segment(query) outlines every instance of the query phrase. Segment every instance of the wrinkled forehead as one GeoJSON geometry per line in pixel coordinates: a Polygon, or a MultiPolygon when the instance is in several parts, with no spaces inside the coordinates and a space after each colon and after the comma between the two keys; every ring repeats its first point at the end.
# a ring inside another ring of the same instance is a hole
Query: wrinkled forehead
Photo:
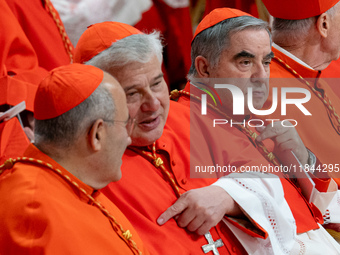
{"type": "Polygon", "coordinates": [[[256,57],[264,57],[271,53],[271,42],[270,37],[266,29],[255,30],[253,29],[247,29],[249,30],[244,30],[234,33],[231,37],[228,45],[224,48],[223,53],[228,55],[231,57],[236,57],[235,54],[239,55],[243,52],[245,53],[244,56],[253,55],[256,57]]]}
{"type": "Polygon", "coordinates": [[[161,64],[155,55],[150,61],[146,63],[134,62],[130,63],[127,65],[121,67],[117,67],[110,70],[110,74],[114,76],[119,82],[124,90],[125,91],[131,87],[140,86],[148,86],[161,79],[163,79],[163,74],[161,64]]]}
{"type": "MultiPolygon", "coordinates": [[[[272,42],[272,36],[269,30],[265,29],[266,28],[253,27],[249,27],[244,29],[231,31],[228,38],[229,42],[233,41],[233,43],[238,44],[240,41],[245,40],[249,38],[254,38],[261,37],[261,41],[271,46],[272,42]]],[[[256,43],[254,41],[250,43],[252,44],[256,43]]]]}

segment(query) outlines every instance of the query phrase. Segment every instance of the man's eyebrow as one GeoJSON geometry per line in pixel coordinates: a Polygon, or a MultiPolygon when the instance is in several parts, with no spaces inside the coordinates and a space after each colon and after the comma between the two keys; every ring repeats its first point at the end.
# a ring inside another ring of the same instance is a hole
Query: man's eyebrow
{"type": "Polygon", "coordinates": [[[125,92],[138,86],[139,85],[135,84],[124,88],[124,90],[125,92]]]}
{"type": "Polygon", "coordinates": [[[272,59],[274,57],[274,53],[272,51],[263,58],[265,59],[272,59]]]}
{"type": "Polygon", "coordinates": [[[153,78],[152,81],[153,82],[154,82],[160,79],[161,77],[162,79],[164,75],[165,74],[161,73],[160,74],[153,78]]]}
{"type": "MultiPolygon", "coordinates": [[[[165,74],[161,73],[155,77],[151,80],[151,83],[153,83],[160,79],[161,78],[165,77],[164,76],[164,75],[165,74]]],[[[129,86],[128,86],[124,88],[124,90],[125,92],[131,90],[129,89],[134,89],[134,88],[139,86],[138,84],[134,84],[129,86]]]]}
{"type": "Polygon", "coordinates": [[[240,58],[246,57],[247,58],[255,58],[255,55],[243,50],[243,51],[240,52],[236,54],[233,58],[235,60],[239,59],[240,58]]]}

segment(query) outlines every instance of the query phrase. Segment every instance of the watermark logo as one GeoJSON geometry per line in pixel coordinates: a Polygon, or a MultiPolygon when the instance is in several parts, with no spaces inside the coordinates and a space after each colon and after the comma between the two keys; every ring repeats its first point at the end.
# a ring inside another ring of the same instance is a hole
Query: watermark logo
{"type": "MultiPolygon", "coordinates": [[[[309,90],[303,88],[293,87],[281,87],[281,115],[287,115],[287,105],[294,105],[305,115],[311,115],[311,113],[302,105],[309,101],[311,97],[311,94],[309,90]],[[288,93],[298,93],[305,96],[302,98],[296,99],[288,98],[288,93]]],[[[213,88],[209,88],[214,91],[217,96],[222,106],[222,102],[215,89],[227,89],[231,93],[233,100],[233,115],[245,115],[245,97],[242,90],[238,87],[234,85],[228,84],[215,84],[213,88]]],[[[278,90],[275,86],[272,90],[272,105],[270,109],[262,110],[255,109],[253,105],[253,97],[252,99],[253,88],[248,86],[247,91],[247,102],[248,108],[250,112],[256,115],[262,116],[269,115],[275,112],[277,108],[278,104],[278,90]]],[[[207,99],[206,94],[201,94],[201,114],[206,116],[207,112],[207,99]]],[[[213,100],[216,106],[216,101],[212,93],[208,89],[204,88],[196,87],[207,93],[213,100]]]]}
{"type": "Polygon", "coordinates": [[[205,84],[201,82],[196,82],[201,86],[205,86],[203,87],[194,86],[203,91],[207,94],[203,94],[201,95],[202,107],[202,112],[205,112],[204,116],[205,114],[206,116],[207,108],[207,95],[208,94],[214,102],[215,106],[217,106],[217,101],[214,96],[215,95],[218,99],[221,105],[222,105],[222,102],[220,97],[215,89],[211,87],[209,87],[205,84]],[[212,92],[209,91],[211,90],[212,92]]]}

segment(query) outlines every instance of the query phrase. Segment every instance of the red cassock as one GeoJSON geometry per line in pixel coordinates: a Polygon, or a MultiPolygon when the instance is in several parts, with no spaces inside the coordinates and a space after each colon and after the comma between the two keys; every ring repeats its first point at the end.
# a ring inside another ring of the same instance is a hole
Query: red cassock
{"type": "MultiPolygon", "coordinates": [[[[282,87],[300,87],[309,90],[311,94],[311,99],[302,105],[311,113],[311,116],[306,115],[294,105],[287,105],[286,115],[281,115],[280,93],[278,93],[278,107],[276,111],[269,116],[265,116],[266,118],[277,119],[293,119],[299,123],[295,127],[306,147],[314,153],[323,165],[322,170],[327,171],[340,185],[339,176],[340,178],[339,166],[340,162],[339,158],[340,152],[340,120],[333,113],[333,108],[336,114],[340,114],[340,101],[328,84],[321,79],[317,79],[320,75],[318,71],[307,68],[274,48],[273,49],[275,56],[271,64],[270,82],[272,87],[277,87],[279,92],[282,87]],[[302,79],[297,79],[297,75],[307,79],[310,83],[310,88],[302,79]],[[329,98],[330,102],[325,106],[324,99],[327,103],[329,98]]],[[[297,93],[288,93],[286,98],[303,98],[305,94],[297,93]]],[[[270,96],[265,104],[264,108],[269,108],[272,104],[271,92],[270,96]]]]}
{"type": "Polygon", "coordinates": [[[173,89],[184,85],[186,81],[186,75],[191,65],[190,52],[190,45],[193,34],[189,7],[189,1],[181,1],[180,6],[176,6],[176,1],[158,0],[152,0],[153,4],[149,10],[143,13],[141,20],[134,25],[138,30],[151,32],[155,29],[160,31],[164,39],[165,46],[163,55],[164,59],[163,63],[165,68],[165,77],[167,78],[169,87],[173,89]],[[172,6],[169,4],[173,2],[172,6]],[[187,2],[188,4],[182,4],[187,2]]]}
{"type": "Polygon", "coordinates": [[[340,78],[340,58],[336,60],[331,62],[323,71],[322,69],[321,76],[323,78],[340,78]]]}
{"type": "Polygon", "coordinates": [[[1,1],[0,6],[1,10],[0,23],[0,27],[2,32],[0,36],[0,56],[1,54],[0,63],[0,105],[8,104],[13,106],[23,101],[26,101],[26,108],[31,111],[33,111],[33,103],[34,97],[37,87],[40,82],[46,75],[47,71],[39,67],[37,57],[34,49],[24,33],[20,24],[7,4],[6,1],[1,1]]]}
{"type": "MultiPolygon", "coordinates": [[[[127,217],[135,227],[151,254],[160,254],[164,255],[181,254],[203,254],[202,246],[208,243],[204,236],[199,236],[184,229],[179,227],[173,218],[162,226],[159,226],[156,221],[159,216],[178,199],[167,178],[163,175],[160,169],[155,167],[149,159],[144,157],[140,150],[143,149],[149,153],[151,148],[139,148],[139,152],[128,148],[123,157],[122,172],[122,178],[119,182],[111,183],[102,190],[105,195],[116,204],[119,208],[127,217]]],[[[169,115],[161,138],[156,141],[156,154],[163,160],[164,165],[179,188],[181,194],[191,189],[204,187],[209,185],[216,181],[216,178],[190,178],[190,151],[189,147],[190,143],[189,109],[177,103],[171,101],[169,115]]],[[[210,232],[214,241],[222,239],[225,246],[218,248],[219,254],[246,254],[243,249],[230,231],[219,223],[216,227],[212,228],[210,232]]]]}
{"type": "MultiPolygon", "coordinates": [[[[187,94],[180,97],[178,102],[190,106],[191,118],[191,160],[195,165],[216,166],[234,166],[241,171],[243,167],[250,166],[268,166],[273,164],[268,162],[264,156],[254,145],[247,135],[234,126],[230,126],[230,122],[224,125],[217,125],[213,128],[213,119],[226,119],[226,116],[222,115],[210,107],[207,107],[207,115],[201,115],[201,103],[194,97],[190,98],[187,94]],[[204,137],[202,137],[201,133],[204,133],[204,137]]],[[[319,228],[317,224],[323,222],[322,213],[312,204],[308,203],[304,196],[301,194],[301,190],[282,174],[273,172],[279,176],[284,192],[286,200],[292,212],[296,222],[297,228],[297,233],[303,233],[307,231],[319,228]]],[[[314,178],[318,190],[323,192],[327,191],[328,186],[330,179],[325,180],[314,178]]],[[[188,83],[183,91],[188,92],[201,98],[201,95],[206,93],[188,83]]],[[[273,144],[270,139],[264,145],[272,152],[273,144]]],[[[233,172],[229,171],[222,174],[226,175],[233,172]]]]}
{"type": "MultiPolygon", "coordinates": [[[[5,104],[4,111],[8,105],[14,106],[25,100],[27,110],[33,111],[33,106],[34,98],[39,82],[44,78],[47,73],[45,69],[39,67],[36,54],[31,44],[22,29],[17,19],[12,12],[5,1],[1,1],[0,4],[1,13],[0,18],[0,30],[2,31],[0,37],[0,88],[0,106],[5,104]]],[[[0,166],[6,158],[20,156],[26,149],[29,144],[29,142],[18,120],[16,118],[0,123],[0,166]]]]}
{"type": "Polygon", "coordinates": [[[17,118],[13,118],[9,120],[0,123],[0,166],[4,163],[6,159],[10,158],[14,158],[22,155],[28,146],[29,145],[29,141],[24,131],[17,118]]]}
{"type": "Polygon", "coordinates": [[[334,61],[332,61],[328,67],[323,70],[322,70],[320,78],[326,78],[326,80],[337,96],[340,97],[340,86],[339,88],[338,83],[340,76],[340,57],[338,60],[334,61]]]}
{"type": "Polygon", "coordinates": [[[96,254],[138,254],[136,250],[132,250],[128,245],[119,228],[103,214],[86,195],[72,185],[71,181],[76,182],[78,186],[97,201],[102,204],[122,227],[124,231],[129,230],[132,235],[132,239],[143,254],[149,254],[133,227],[120,210],[99,191],[95,190],[78,179],[49,157],[32,145],[25,152],[26,157],[49,163],[53,167],[60,170],[61,175],[47,167],[37,163],[25,162],[18,162],[11,168],[3,172],[0,176],[0,218],[0,254],[87,254],[91,255],[96,254]],[[69,176],[68,180],[62,176],[69,176]]]}
{"type": "MultiPolygon", "coordinates": [[[[26,36],[33,47],[38,59],[39,66],[49,71],[54,68],[63,65],[69,64],[71,59],[66,49],[60,32],[46,4],[47,0],[42,1],[40,0],[27,1],[13,0],[6,0],[6,2],[17,19],[26,36]]],[[[64,29],[61,21],[57,12],[55,12],[55,17],[59,20],[61,29],[64,29]]],[[[70,47],[70,51],[73,52],[73,47],[70,41],[67,47],[70,47]]]]}

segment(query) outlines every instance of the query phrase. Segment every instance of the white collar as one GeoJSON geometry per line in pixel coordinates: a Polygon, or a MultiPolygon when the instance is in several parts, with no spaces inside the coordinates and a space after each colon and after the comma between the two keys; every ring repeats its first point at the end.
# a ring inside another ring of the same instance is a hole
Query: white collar
{"type": "Polygon", "coordinates": [[[292,59],[304,66],[310,69],[314,70],[313,68],[298,58],[297,57],[286,50],[274,43],[271,45],[276,49],[283,53],[292,59]]]}

